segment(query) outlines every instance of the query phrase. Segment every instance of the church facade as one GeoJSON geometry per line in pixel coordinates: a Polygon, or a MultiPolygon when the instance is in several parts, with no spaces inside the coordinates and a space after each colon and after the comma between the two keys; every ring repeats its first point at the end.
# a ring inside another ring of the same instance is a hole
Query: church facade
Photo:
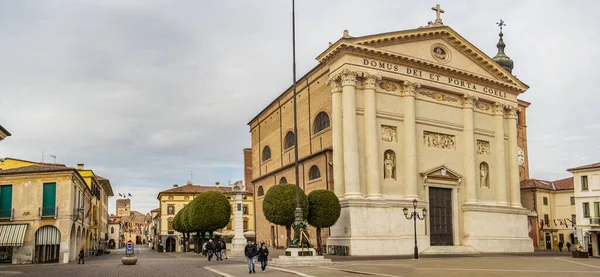
{"type": "MultiPolygon", "coordinates": [[[[413,222],[405,218],[402,208],[412,208],[414,199],[418,200],[417,211],[426,208],[428,212],[424,219],[417,222],[417,238],[421,250],[438,247],[458,247],[480,252],[533,252],[532,242],[528,235],[527,210],[521,206],[520,181],[528,177],[525,111],[529,103],[517,99],[529,87],[512,75],[513,63],[505,54],[501,35],[496,57],[492,59],[443,23],[438,13],[436,21],[416,29],[353,38],[346,30],[343,36],[317,57],[320,64],[298,81],[298,140],[301,187],[307,192],[317,189],[333,190],[340,199],[342,210],[340,220],[326,233],[328,247],[342,246],[352,255],[388,255],[409,254],[413,252],[413,222]]],[[[268,223],[262,214],[262,197],[269,188],[284,181],[294,182],[293,127],[292,92],[289,88],[249,123],[252,137],[251,164],[256,200],[257,240],[282,246],[284,229],[268,223]]]]}

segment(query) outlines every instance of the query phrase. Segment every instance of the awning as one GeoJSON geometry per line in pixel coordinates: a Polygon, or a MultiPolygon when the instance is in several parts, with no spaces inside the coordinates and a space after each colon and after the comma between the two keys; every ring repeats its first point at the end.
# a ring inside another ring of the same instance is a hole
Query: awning
{"type": "Polygon", "coordinates": [[[0,246],[23,246],[23,243],[27,226],[29,224],[4,224],[0,226],[0,246]]]}
{"type": "Polygon", "coordinates": [[[37,230],[36,235],[36,245],[56,245],[60,244],[60,231],[55,227],[51,225],[46,225],[37,230]]]}
{"type": "Polygon", "coordinates": [[[247,237],[255,237],[255,232],[253,231],[246,231],[245,233],[244,231],[244,236],[247,237]]]}

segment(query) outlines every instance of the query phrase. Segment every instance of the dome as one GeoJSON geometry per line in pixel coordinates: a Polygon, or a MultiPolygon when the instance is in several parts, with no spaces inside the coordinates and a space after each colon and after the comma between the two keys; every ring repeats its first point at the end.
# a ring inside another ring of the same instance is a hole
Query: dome
{"type": "Polygon", "coordinates": [[[504,52],[504,50],[506,46],[502,39],[503,35],[502,30],[499,34],[500,39],[498,43],[497,44],[498,51],[497,55],[493,58],[494,61],[505,69],[509,72],[512,73],[512,69],[514,68],[514,64],[513,60],[508,57],[504,52]]]}

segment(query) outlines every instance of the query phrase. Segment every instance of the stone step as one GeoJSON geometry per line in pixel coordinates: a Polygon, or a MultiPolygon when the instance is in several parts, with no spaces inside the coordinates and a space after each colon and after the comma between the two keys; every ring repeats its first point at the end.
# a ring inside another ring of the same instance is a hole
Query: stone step
{"type": "Polygon", "coordinates": [[[281,256],[274,259],[270,262],[271,265],[281,267],[307,266],[314,266],[333,265],[331,259],[326,259],[322,256],[281,256]]]}
{"type": "Polygon", "coordinates": [[[469,246],[431,246],[421,252],[421,254],[430,255],[474,255],[481,254],[481,252],[469,246]]]}

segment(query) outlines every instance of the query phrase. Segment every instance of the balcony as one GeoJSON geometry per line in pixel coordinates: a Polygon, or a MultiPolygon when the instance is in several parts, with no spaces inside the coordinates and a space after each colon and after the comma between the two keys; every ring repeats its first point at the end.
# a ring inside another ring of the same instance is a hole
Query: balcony
{"type": "Polygon", "coordinates": [[[600,218],[589,218],[590,222],[590,225],[593,226],[599,226],[600,228],[600,218]]]}
{"type": "Polygon", "coordinates": [[[6,219],[13,220],[14,216],[14,209],[0,209],[0,219],[6,219]]]}
{"type": "Polygon", "coordinates": [[[38,213],[39,217],[42,218],[53,217],[55,220],[58,214],[58,206],[44,206],[39,208],[38,213]]]}

